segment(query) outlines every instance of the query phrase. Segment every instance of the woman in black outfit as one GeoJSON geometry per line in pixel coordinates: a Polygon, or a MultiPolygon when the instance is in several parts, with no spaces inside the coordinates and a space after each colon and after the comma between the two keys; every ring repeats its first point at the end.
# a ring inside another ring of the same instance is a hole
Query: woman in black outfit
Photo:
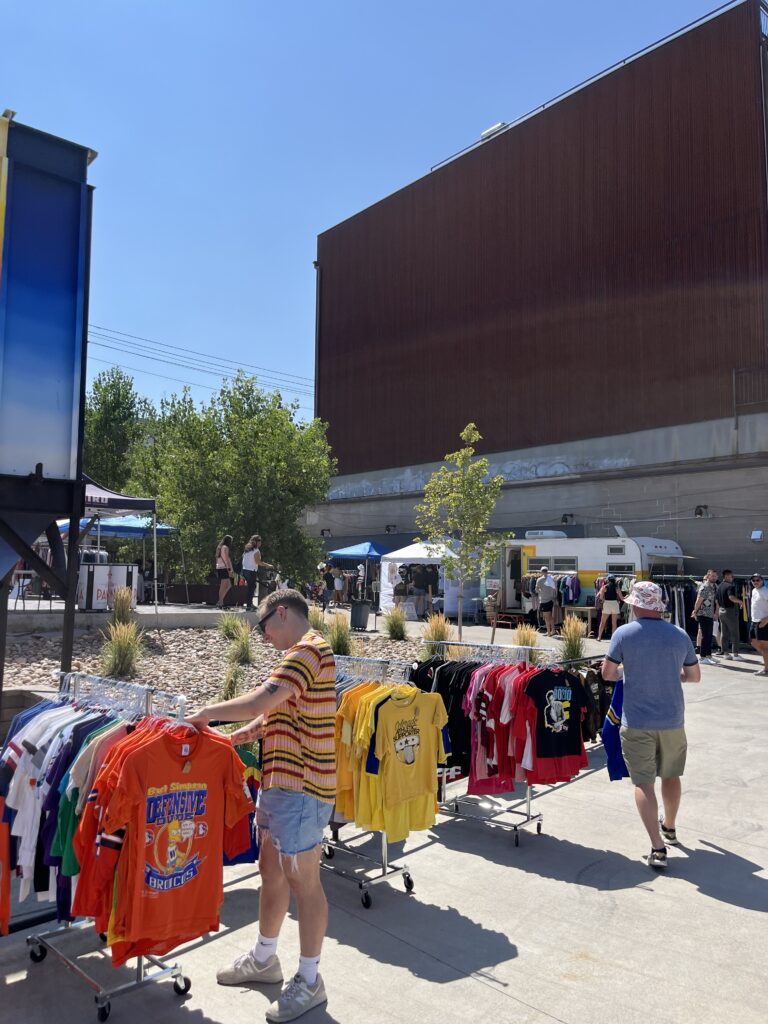
{"type": "Polygon", "coordinates": [[[614,576],[608,576],[598,594],[598,598],[602,600],[602,610],[597,639],[601,641],[609,616],[611,620],[611,630],[613,635],[617,627],[620,611],[620,605],[625,596],[619,587],[614,576]]]}

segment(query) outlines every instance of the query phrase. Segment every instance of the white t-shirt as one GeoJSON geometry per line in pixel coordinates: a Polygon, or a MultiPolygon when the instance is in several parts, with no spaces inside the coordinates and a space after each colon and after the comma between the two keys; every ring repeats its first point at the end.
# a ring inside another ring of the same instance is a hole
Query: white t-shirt
{"type": "Polygon", "coordinates": [[[258,567],[256,559],[258,555],[260,560],[260,549],[251,549],[253,550],[243,552],[242,562],[244,571],[256,571],[258,567]]]}
{"type": "Polygon", "coordinates": [[[764,584],[758,588],[753,588],[751,596],[751,618],[753,622],[758,623],[763,619],[768,618],[768,587],[764,584]]]}

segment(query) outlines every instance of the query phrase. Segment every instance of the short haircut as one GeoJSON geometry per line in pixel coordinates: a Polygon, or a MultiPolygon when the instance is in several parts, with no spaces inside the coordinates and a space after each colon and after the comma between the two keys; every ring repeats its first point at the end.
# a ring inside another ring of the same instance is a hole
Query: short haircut
{"type": "Polygon", "coordinates": [[[729,575],[734,575],[733,570],[731,569],[723,569],[721,573],[722,576],[729,575]]]}
{"type": "Polygon", "coordinates": [[[307,618],[309,610],[307,602],[300,592],[294,589],[281,589],[273,592],[260,602],[257,611],[259,621],[280,605],[292,609],[307,618]]]}
{"type": "Polygon", "coordinates": [[[711,568],[707,570],[707,573],[713,573],[717,575],[717,570],[711,569],[711,568]]]}

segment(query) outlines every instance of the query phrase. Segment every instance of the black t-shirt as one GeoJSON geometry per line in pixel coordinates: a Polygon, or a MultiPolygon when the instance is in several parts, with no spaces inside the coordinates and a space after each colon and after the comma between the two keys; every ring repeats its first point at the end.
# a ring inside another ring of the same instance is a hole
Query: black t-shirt
{"type": "Polygon", "coordinates": [[[736,596],[736,589],[733,583],[728,583],[724,581],[719,584],[716,591],[717,597],[717,601],[720,607],[727,610],[736,610],[739,606],[730,601],[731,596],[736,596]]]}
{"type": "Polygon", "coordinates": [[[326,589],[333,589],[334,585],[334,578],[331,572],[326,572],[323,577],[326,589]]]}
{"type": "Polygon", "coordinates": [[[618,587],[615,581],[610,582],[606,583],[604,593],[604,600],[609,601],[619,601],[618,587]]]}
{"type": "Polygon", "coordinates": [[[536,753],[539,758],[578,756],[581,752],[581,728],[582,710],[586,705],[586,697],[580,681],[569,672],[555,672],[545,669],[538,673],[526,684],[525,692],[533,701],[537,709],[536,738],[536,753]]]}
{"type": "Polygon", "coordinates": [[[412,571],[412,581],[415,588],[426,590],[428,585],[426,571],[423,565],[415,565],[412,571]]]}

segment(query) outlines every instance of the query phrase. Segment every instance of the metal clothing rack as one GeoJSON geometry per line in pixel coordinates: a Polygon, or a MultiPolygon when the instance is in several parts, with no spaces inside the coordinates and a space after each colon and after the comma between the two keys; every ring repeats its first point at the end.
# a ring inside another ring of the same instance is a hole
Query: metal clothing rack
{"type": "MultiPolygon", "coordinates": [[[[92,921],[84,919],[76,922],[65,922],[57,928],[29,935],[26,940],[31,961],[41,963],[50,951],[71,971],[95,991],[96,1014],[99,1021],[106,1021],[111,1011],[111,1000],[166,978],[173,978],[173,991],[180,996],[190,991],[191,982],[178,963],[170,965],[156,957],[149,955],[137,957],[134,980],[107,990],[53,943],[56,937],[79,931],[92,926],[92,921]],[[148,965],[154,968],[150,973],[148,965]]],[[[102,702],[120,713],[135,717],[158,715],[171,717],[173,711],[179,719],[183,719],[186,711],[186,699],[182,696],[174,696],[148,686],[77,672],[59,673],[59,698],[71,700],[75,704],[88,697],[92,703],[102,702]]]]}
{"type": "MultiPolygon", "coordinates": [[[[490,823],[494,826],[513,833],[515,847],[519,846],[519,830],[536,824],[537,834],[541,834],[543,825],[543,815],[540,813],[532,814],[533,787],[526,783],[525,810],[502,807],[490,797],[485,798],[497,809],[490,815],[469,814],[460,810],[462,796],[451,797],[447,796],[448,772],[444,769],[440,769],[440,814],[454,819],[490,823]],[[498,820],[503,815],[511,815],[522,819],[513,822],[498,820]]],[[[469,648],[481,663],[493,662],[501,664],[508,663],[512,664],[523,662],[527,665],[532,662],[531,651],[538,655],[556,655],[555,650],[526,646],[483,644],[467,644],[440,640],[437,645],[440,653],[447,653],[450,648],[469,648]]]]}
{"type": "MultiPolygon", "coordinates": [[[[414,883],[406,864],[393,865],[389,862],[387,833],[381,830],[381,855],[379,860],[361,852],[339,838],[340,829],[347,823],[331,820],[331,838],[324,840],[322,867],[345,879],[358,885],[363,908],[370,909],[373,902],[371,887],[402,877],[407,894],[414,890],[414,883]],[[377,871],[372,875],[367,873],[361,876],[329,863],[335,856],[336,850],[370,865],[365,872],[377,871]]],[[[362,680],[380,681],[384,683],[408,682],[412,666],[409,662],[346,656],[335,656],[336,669],[362,680]]],[[[375,834],[370,831],[357,833],[356,838],[375,834]]]]}

